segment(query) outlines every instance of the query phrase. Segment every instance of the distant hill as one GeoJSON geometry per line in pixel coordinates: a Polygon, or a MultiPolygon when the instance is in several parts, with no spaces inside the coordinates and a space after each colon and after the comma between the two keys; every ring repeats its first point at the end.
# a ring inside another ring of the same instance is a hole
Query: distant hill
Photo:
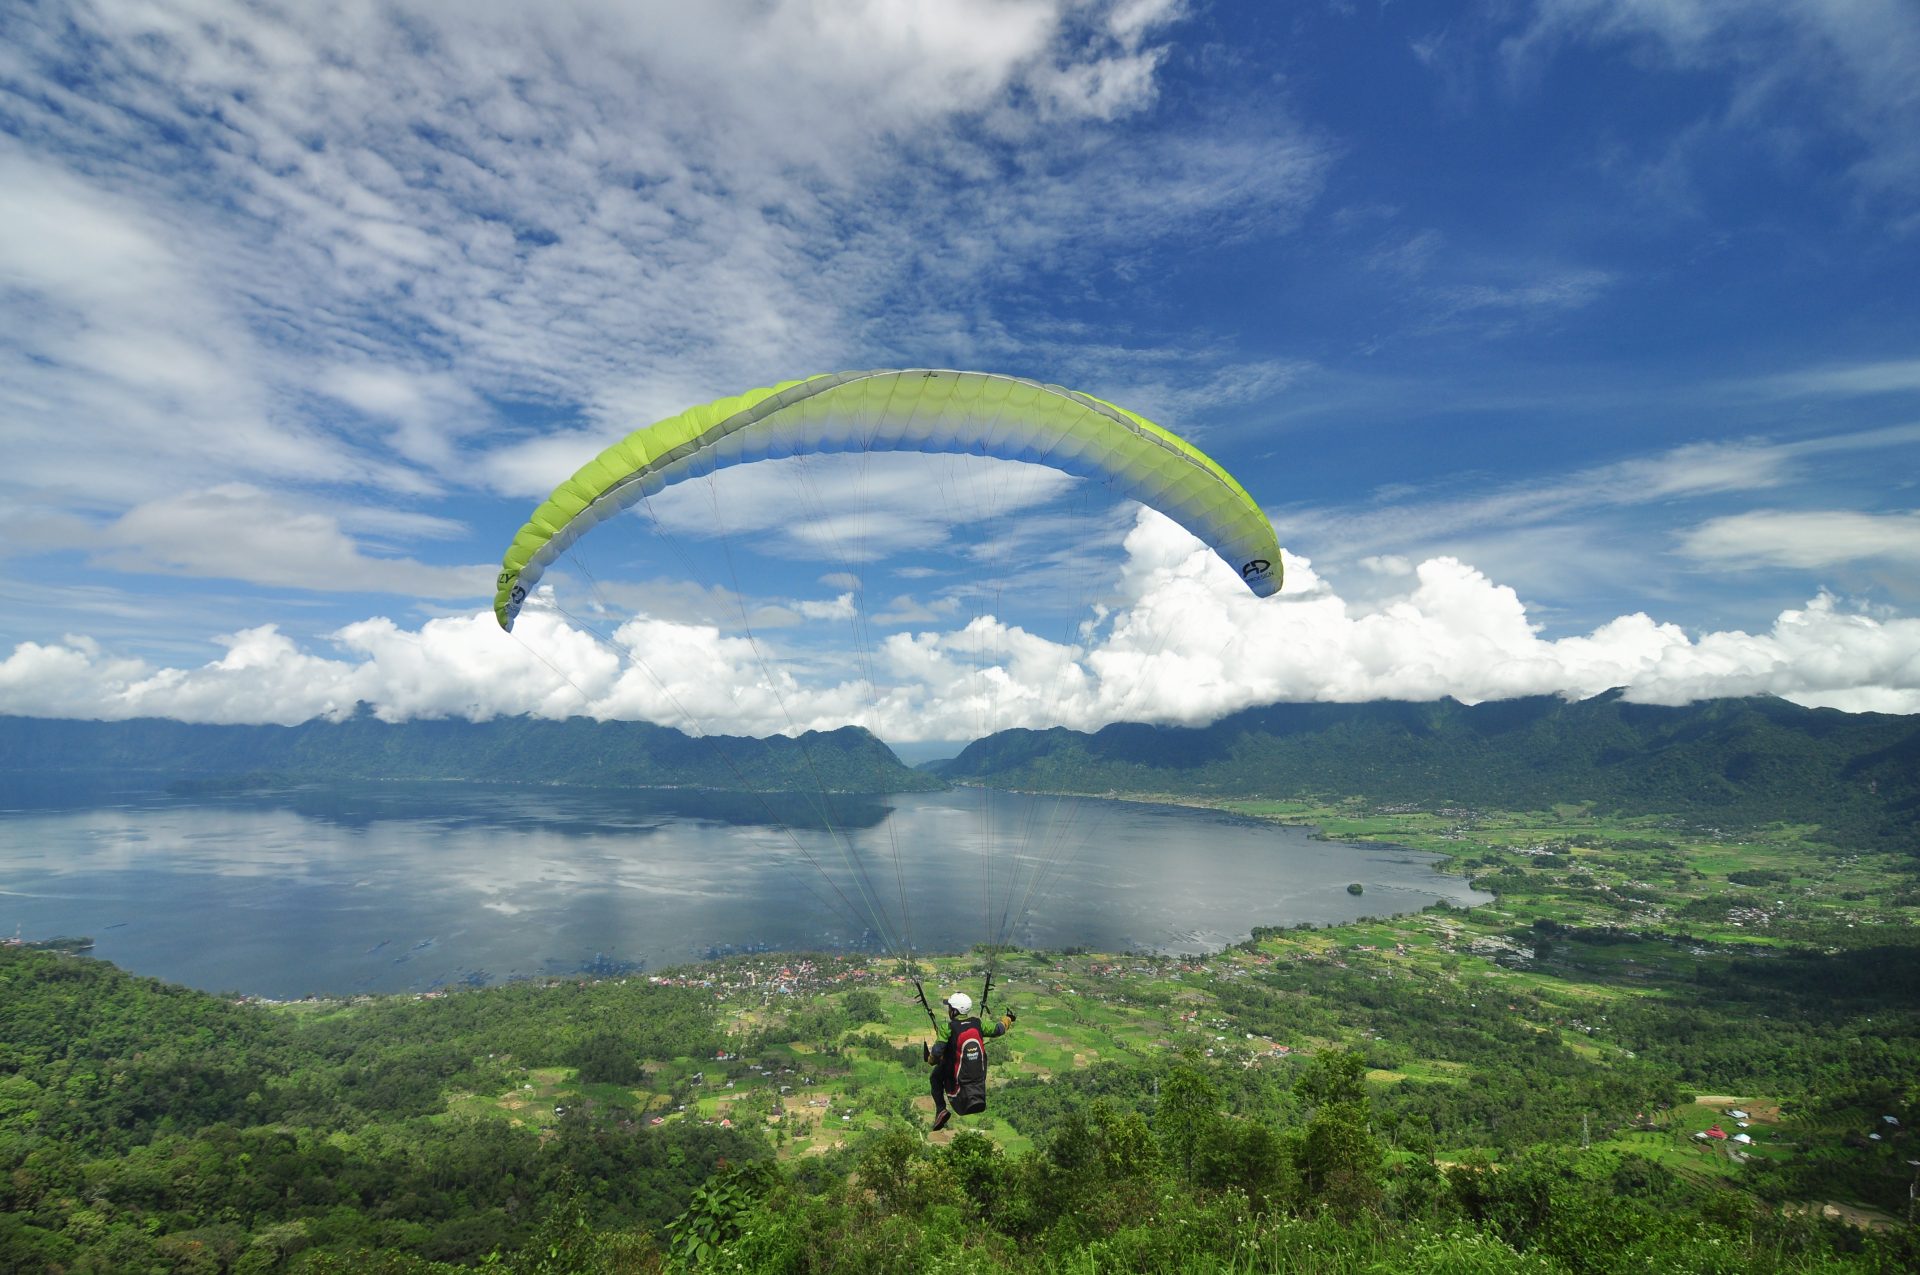
{"type": "Polygon", "coordinates": [[[386,723],[364,708],[340,723],[317,719],[296,726],[188,724],[164,718],[112,722],[0,717],[0,772],[142,774],[227,787],[261,776],[287,780],[356,779],[452,780],[567,784],[594,787],[695,787],[721,790],[877,792],[921,791],[945,787],[942,780],[905,767],[885,745],[866,730],[853,727],[786,738],[700,737],[648,723],[517,717],[475,722],[460,718],[386,723]]]}
{"type": "Polygon", "coordinates": [[[1805,709],[1777,698],[1715,700],[1677,708],[1630,704],[1612,692],[1577,703],[1542,697],[1464,705],[1452,700],[1425,703],[1285,704],[1247,710],[1200,729],[1117,724],[1090,734],[1063,729],[1006,731],[975,742],[955,758],[923,767],[948,779],[1000,787],[1086,793],[1112,792],[1234,797],[1304,794],[1363,795],[1380,801],[1529,808],[1586,800],[1613,811],[1687,813],[1729,824],[1783,821],[1820,825],[1829,837],[1897,843],[1920,851],[1920,717],[1805,709]]]}
{"type": "Polygon", "coordinates": [[[222,786],[266,776],[279,780],[390,779],[562,783],[595,787],[691,787],[730,790],[872,793],[932,790],[952,781],[1028,790],[1233,797],[1354,794],[1385,802],[1537,808],[1560,802],[1592,802],[1607,811],[1687,814],[1729,825],[1782,822],[1818,825],[1830,839],[1896,844],[1920,851],[1920,717],[1807,709],[1773,698],[1717,700],[1676,708],[1631,704],[1611,693],[1576,703],[1545,697],[1479,703],[1283,704],[1248,710],[1199,728],[1119,724],[1097,732],[1010,730],[973,742],[954,758],[909,769],[871,733],[851,727],[788,738],[696,737],[648,723],[516,718],[382,722],[364,708],[343,722],[315,720],[294,727],[197,725],[162,719],[106,722],[0,717],[0,773],[142,774],[222,786]]]}

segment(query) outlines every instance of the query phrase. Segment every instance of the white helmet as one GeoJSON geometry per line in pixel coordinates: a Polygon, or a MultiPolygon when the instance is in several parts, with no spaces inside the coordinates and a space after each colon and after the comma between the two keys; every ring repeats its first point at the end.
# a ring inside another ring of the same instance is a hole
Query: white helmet
{"type": "Polygon", "coordinates": [[[964,992],[954,992],[945,1002],[950,1008],[962,1015],[967,1015],[971,1011],[973,1004],[971,996],[964,992]]]}

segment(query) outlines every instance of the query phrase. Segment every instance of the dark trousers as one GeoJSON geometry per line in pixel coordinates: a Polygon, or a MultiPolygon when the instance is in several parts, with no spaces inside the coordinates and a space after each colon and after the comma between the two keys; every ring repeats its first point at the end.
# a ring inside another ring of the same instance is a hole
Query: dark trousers
{"type": "Polygon", "coordinates": [[[930,1084],[931,1094],[936,1114],[947,1109],[947,1092],[945,1088],[946,1079],[943,1068],[936,1067],[931,1071],[930,1084]]]}

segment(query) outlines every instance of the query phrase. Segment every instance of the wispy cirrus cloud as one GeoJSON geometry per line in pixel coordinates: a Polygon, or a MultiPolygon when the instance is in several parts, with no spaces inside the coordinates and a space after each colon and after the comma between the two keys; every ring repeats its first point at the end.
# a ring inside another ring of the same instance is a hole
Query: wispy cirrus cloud
{"type": "Polygon", "coordinates": [[[1740,387],[1784,396],[1829,397],[1839,398],[1886,394],[1920,394],[1920,359],[1896,359],[1854,363],[1833,364],[1761,378],[1740,387]]]}
{"type": "MultiPolygon", "coordinates": [[[[0,426],[21,458],[5,475],[99,524],[177,492],[233,481],[269,489],[360,488],[422,502],[476,487],[520,493],[613,433],[772,377],[871,364],[888,351],[1033,359],[1034,343],[992,314],[998,295],[1054,274],[1103,270],[1115,244],[1139,252],[1205,225],[1285,226],[1316,196],[1328,160],[1323,144],[1277,109],[1230,133],[1192,120],[1113,134],[1156,102],[1167,34],[1187,8],[1164,0],[969,0],[953,5],[725,1],[702,8],[577,0],[534,8],[365,4],[335,13],[165,0],[149,5],[16,6],[0,19],[0,264],[11,290],[0,324],[0,426]]],[[[1197,349],[1189,361],[1217,383],[1202,398],[1249,393],[1245,358],[1197,349]]],[[[188,574],[217,564],[190,555],[122,554],[123,566],[188,574]]],[[[1074,339],[1055,331],[1046,346],[1070,366],[1074,339]]]]}
{"type": "Polygon", "coordinates": [[[1789,481],[1800,444],[1756,440],[1689,443],[1650,455],[1529,481],[1506,482],[1462,495],[1404,487],[1387,494],[1380,508],[1324,513],[1308,510],[1281,510],[1281,519],[1334,561],[1381,553],[1399,553],[1455,535],[1489,530],[1520,531],[1599,510],[1646,504],[1679,497],[1768,490],[1789,481]]]}
{"type": "Polygon", "coordinates": [[[1762,510],[1715,518],[1684,532],[1679,538],[1679,551],[1691,558],[1724,566],[1818,568],[1867,559],[1911,566],[1920,565],[1920,513],[1908,512],[1879,514],[1845,510],[1762,510]]]}
{"type": "Polygon", "coordinates": [[[366,552],[366,541],[393,537],[443,539],[460,532],[443,520],[377,509],[305,507],[253,486],[236,483],[178,493],[136,506],[94,534],[74,537],[72,546],[90,548],[95,562],[118,570],[225,579],[323,592],[377,592],[429,598],[472,598],[489,593],[496,568],[490,564],[455,567],[431,565],[400,555],[377,556],[366,552]]]}
{"type": "MultiPolygon", "coordinates": [[[[1323,570],[1339,578],[1357,604],[1392,597],[1377,565],[1449,555],[1477,563],[1526,593],[1550,615],[1583,597],[1619,595],[1623,571],[1631,573],[1633,589],[1646,598],[1698,604],[1715,590],[1700,574],[1742,566],[1793,565],[1836,587],[1839,580],[1818,574],[1851,563],[1886,566],[1903,561],[1902,536],[1912,534],[1905,515],[1821,507],[1823,498],[1890,472],[1906,472],[1920,448],[1920,429],[1895,425],[1792,439],[1758,437],[1696,442],[1569,472],[1538,474],[1526,481],[1502,480],[1474,472],[1441,476],[1428,485],[1394,485],[1370,504],[1333,509],[1298,506],[1273,510],[1283,543],[1312,545],[1323,570]]],[[[1897,596],[1909,592],[1888,579],[1897,596]]]]}
{"type": "MultiPolygon", "coordinates": [[[[1681,70],[1718,72],[1729,79],[1714,116],[1689,130],[1688,141],[1704,155],[1717,138],[1740,133],[1785,159],[1822,149],[1837,138],[1855,155],[1847,171],[1860,190],[1876,198],[1901,197],[1920,189],[1920,136],[1910,123],[1920,112],[1920,80],[1911,69],[1920,62],[1920,12],[1903,0],[1863,0],[1842,4],[1819,0],[1535,0],[1526,28],[1506,41],[1504,52],[1510,69],[1526,79],[1541,76],[1549,58],[1569,44],[1631,43],[1640,52],[1681,70]]],[[[1911,217],[1895,202],[1895,218],[1910,225],[1911,217]]]]}

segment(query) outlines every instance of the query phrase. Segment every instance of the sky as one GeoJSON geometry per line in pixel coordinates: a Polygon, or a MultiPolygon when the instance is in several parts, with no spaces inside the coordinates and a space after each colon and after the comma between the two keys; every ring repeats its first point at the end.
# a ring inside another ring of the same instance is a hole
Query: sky
{"type": "Polygon", "coordinates": [[[0,9],[0,519],[12,601],[0,622],[0,714],[288,723],[371,708],[385,719],[589,714],[746,735],[860,724],[893,741],[960,740],[1005,727],[1202,721],[1271,701],[1589,696],[1618,686],[1643,703],[1764,694],[1849,711],[1920,713],[1920,10],[1908,0],[1492,0],[1485,4],[1162,0],[767,0],[277,4],[16,0],[0,9]],[[551,486],[632,428],[731,393],[818,372],[880,367],[981,369],[1067,386],[1128,406],[1201,445],[1260,501],[1287,549],[1284,593],[1261,601],[1175,523],[1046,470],[961,460],[752,465],[663,493],[650,508],[595,529],[508,636],[489,609],[501,552],[551,486]]]}

